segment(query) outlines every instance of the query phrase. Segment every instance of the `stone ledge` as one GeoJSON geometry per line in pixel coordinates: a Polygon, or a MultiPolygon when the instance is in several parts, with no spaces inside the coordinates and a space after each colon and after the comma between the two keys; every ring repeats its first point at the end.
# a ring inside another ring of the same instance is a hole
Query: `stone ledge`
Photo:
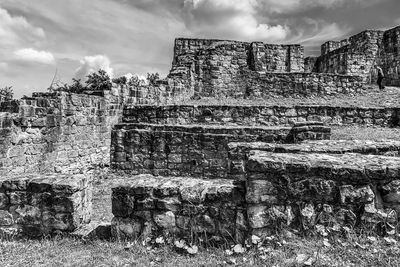
{"type": "Polygon", "coordinates": [[[72,232],[81,225],[89,222],[91,217],[92,199],[92,182],[91,178],[81,175],[65,175],[61,174],[37,175],[27,175],[0,179],[0,235],[9,236],[22,236],[37,237],[59,233],[68,233],[72,232]]]}
{"type": "Polygon", "coordinates": [[[257,142],[251,143],[246,143],[242,142],[238,143],[232,143],[228,144],[232,156],[236,158],[246,158],[246,154],[251,150],[255,150],[279,153],[322,153],[335,154],[352,153],[369,154],[382,155],[399,156],[400,146],[400,141],[392,140],[382,140],[378,141],[364,140],[310,140],[295,144],[281,144],[257,142]]]}
{"type": "Polygon", "coordinates": [[[256,151],[251,151],[247,167],[246,197],[249,227],[254,235],[269,235],[275,231],[287,227],[305,231],[315,231],[317,228],[324,231],[339,231],[344,226],[376,232],[382,234],[393,230],[397,224],[400,207],[400,158],[372,155],[366,155],[350,153],[341,155],[335,154],[276,153],[256,151]]]}
{"type": "Polygon", "coordinates": [[[251,178],[251,173],[265,173],[265,179],[271,178],[275,175],[283,172],[294,175],[300,174],[304,177],[318,177],[349,182],[362,183],[367,183],[374,180],[391,180],[400,179],[400,158],[374,155],[364,155],[353,153],[349,153],[340,155],[334,154],[304,154],[282,153],[274,153],[259,151],[251,151],[246,168],[251,178]]]}
{"type": "Polygon", "coordinates": [[[206,235],[210,238],[214,237],[219,240],[243,240],[247,229],[244,202],[244,187],[230,180],[206,180],[182,177],[155,177],[148,175],[135,176],[112,189],[112,211],[115,217],[112,222],[112,234],[114,238],[125,239],[131,239],[168,233],[190,239],[192,233],[196,238],[206,235]]]}

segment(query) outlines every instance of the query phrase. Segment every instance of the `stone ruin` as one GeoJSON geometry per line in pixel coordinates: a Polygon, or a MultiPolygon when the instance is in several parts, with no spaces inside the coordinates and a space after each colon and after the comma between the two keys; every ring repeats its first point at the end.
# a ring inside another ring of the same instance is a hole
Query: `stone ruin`
{"type": "Polygon", "coordinates": [[[340,231],[341,227],[368,228],[381,233],[391,232],[396,228],[400,209],[400,141],[346,141],[330,140],[330,125],[372,125],[376,127],[399,127],[400,108],[357,107],[312,105],[291,106],[245,105],[181,105],[189,100],[201,98],[260,98],[274,96],[301,96],[351,94],[361,93],[376,74],[371,66],[378,62],[388,74],[388,84],[399,85],[399,27],[386,31],[366,31],[340,42],[329,41],[322,46],[321,57],[304,58],[304,48],[299,45],[277,45],[214,40],[180,39],[175,40],[173,65],[168,77],[153,84],[133,86],[114,84],[111,90],[72,94],[67,92],[37,93],[19,100],[0,101],[1,140],[0,164],[0,236],[38,236],[80,232],[91,221],[93,178],[90,170],[98,166],[109,167],[125,179],[112,188],[112,212],[114,217],[109,228],[113,238],[129,239],[166,234],[176,235],[189,239],[206,237],[217,242],[241,242],[253,234],[262,237],[284,229],[303,231],[340,231]]]}

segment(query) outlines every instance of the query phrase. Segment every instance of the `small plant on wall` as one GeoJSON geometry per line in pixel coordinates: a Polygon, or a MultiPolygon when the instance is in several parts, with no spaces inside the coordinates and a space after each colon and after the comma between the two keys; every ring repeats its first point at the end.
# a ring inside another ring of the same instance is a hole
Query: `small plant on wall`
{"type": "Polygon", "coordinates": [[[12,100],[13,98],[14,93],[12,87],[13,86],[6,86],[1,88],[0,89],[0,99],[3,100],[7,101],[8,100],[12,100]]]}
{"type": "Polygon", "coordinates": [[[112,84],[111,80],[109,76],[104,70],[100,69],[97,73],[92,73],[87,76],[87,81],[85,82],[89,90],[111,90],[112,84]]]}

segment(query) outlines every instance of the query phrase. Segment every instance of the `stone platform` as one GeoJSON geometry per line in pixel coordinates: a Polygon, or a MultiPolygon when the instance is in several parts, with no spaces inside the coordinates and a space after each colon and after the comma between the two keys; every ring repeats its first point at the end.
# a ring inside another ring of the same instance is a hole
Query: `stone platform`
{"type": "Polygon", "coordinates": [[[352,227],[364,226],[379,231],[391,231],[396,227],[400,208],[400,158],[372,155],[350,154],[309,154],[275,153],[260,151],[251,151],[246,167],[247,182],[246,189],[246,201],[248,205],[248,221],[253,234],[261,235],[268,234],[282,227],[289,227],[306,230],[315,229],[315,227],[333,227],[347,226],[352,227]]]}
{"type": "Polygon", "coordinates": [[[112,210],[114,217],[112,224],[112,234],[115,239],[134,239],[142,237],[165,235],[173,235],[190,240],[197,238],[206,238],[220,242],[242,242],[246,234],[247,229],[246,220],[246,214],[244,202],[244,188],[231,180],[206,180],[183,177],[154,177],[150,175],[139,175],[126,180],[123,184],[112,188],[112,210]]]}
{"type": "Polygon", "coordinates": [[[228,143],[233,142],[255,142],[259,141],[279,143],[291,142],[307,139],[330,139],[330,128],[325,126],[318,122],[299,123],[293,127],[254,127],[232,126],[198,125],[176,125],[134,124],[117,124],[112,132],[111,163],[112,168],[126,171],[132,174],[149,174],[165,176],[188,176],[212,178],[226,178],[228,174],[228,143]]]}
{"type": "Polygon", "coordinates": [[[247,161],[250,151],[254,150],[278,153],[312,153],[335,154],[354,153],[400,157],[400,141],[390,140],[373,141],[365,140],[309,140],[300,143],[292,144],[283,144],[259,142],[245,143],[247,142],[233,142],[228,144],[229,150],[229,177],[243,180],[245,175],[245,162],[247,161]]]}
{"type": "Polygon", "coordinates": [[[47,175],[25,175],[9,178],[0,178],[0,237],[15,236],[22,236],[37,237],[48,235],[73,232],[77,227],[90,221],[92,209],[92,183],[91,179],[83,175],[72,175],[51,174],[47,175]]]}

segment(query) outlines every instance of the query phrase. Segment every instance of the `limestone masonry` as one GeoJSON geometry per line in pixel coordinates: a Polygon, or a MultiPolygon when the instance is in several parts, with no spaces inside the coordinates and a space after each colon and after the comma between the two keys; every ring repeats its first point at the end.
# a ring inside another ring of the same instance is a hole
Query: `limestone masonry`
{"type": "Polygon", "coordinates": [[[116,239],[154,238],[161,235],[181,237],[191,241],[208,240],[214,244],[242,242],[251,235],[266,236],[284,230],[312,233],[340,232],[347,227],[370,230],[382,234],[391,233],[397,226],[400,209],[400,143],[396,141],[352,141],[330,140],[332,125],[387,127],[400,127],[400,107],[385,108],[317,105],[280,106],[254,105],[195,105],[195,100],[211,98],[224,101],[230,98],[247,99],[263,99],[276,96],[306,97],[344,95],[356,95],[370,89],[367,83],[374,83],[376,76],[373,66],[379,63],[387,75],[386,84],[400,86],[399,70],[400,26],[386,31],[368,30],[342,41],[329,41],[321,46],[321,56],[305,58],[303,46],[295,44],[283,45],[221,40],[175,39],[172,67],[168,77],[145,84],[113,82],[111,88],[77,94],[69,92],[37,93],[19,100],[0,100],[0,107],[0,222],[0,236],[21,236],[38,237],[46,235],[86,232],[85,227],[116,239]],[[97,227],[87,224],[91,221],[92,207],[93,169],[109,166],[112,173],[122,177],[112,189],[112,223],[97,227]]]}
{"type": "Polygon", "coordinates": [[[89,222],[91,217],[92,207],[92,183],[91,179],[85,175],[66,175],[52,174],[50,175],[26,175],[0,179],[0,237],[26,236],[37,237],[59,233],[65,233],[72,232],[80,226],[89,222]]]}

